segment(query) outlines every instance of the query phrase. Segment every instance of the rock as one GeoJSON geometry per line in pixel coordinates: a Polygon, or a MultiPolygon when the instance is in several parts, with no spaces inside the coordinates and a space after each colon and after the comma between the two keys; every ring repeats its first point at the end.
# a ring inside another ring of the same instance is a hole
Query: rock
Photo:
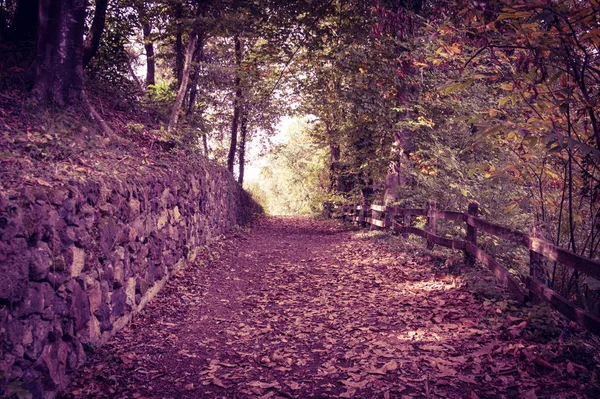
{"type": "Polygon", "coordinates": [[[127,298],[126,302],[129,306],[134,307],[135,305],[136,282],[136,279],[132,277],[127,280],[127,284],[125,290],[127,298]]]}
{"type": "Polygon", "coordinates": [[[100,306],[94,313],[100,324],[100,331],[102,332],[111,330],[113,326],[110,319],[111,311],[107,303],[103,302],[100,306]]]}
{"type": "Polygon", "coordinates": [[[85,252],[84,250],[73,245],[69,247],[68,253],[71,259],[70,266],[69,270],[71,277],[78,277],[84,269],[85,265],[85,252]]]}
{"type": "Polygon", "coordinates": [[[96,281],[87,289],[87,294],[89,301],[90,311],[92,314],[98,310],[102,302],[102,292],[100,287],[100,283],[96,281]]]}
{"type": "Polygon", "coordinates": [[[42,371],[44,376],[43,382],[45,388],[55,389],[62,386],[66,382],[65,379],[68,351],[68,345],[60,339],[55,342],[46,344],[38,362],[36,362],[36,370],[42,371]]]}
{"type": "Polygon", "coordinates": [[[0,305],[0,374],[20,377],[35,398],[53,397],[55,390],[65,383],[67,375],[86,359],[81,342],[101,343],[130,320],[132,310],[139,311],[156,292],[173,270],[178,270],[184,262],[183,257],[194,257],[198,246],[205,245],[207,237],[219,235],[241,218],[243,196],[236,191],[238,187],[229,174],[199,162],[183,172],[166,172],[159,169],[141,173],[134,180],[124,176],[112,178],[104,175],[103,181],[71,181],[63,187],[29,187],[10,195],[0,191],[0,305]]]}
{"type": "Polygon", "coordinates": [[[60,209],[59,210],[59,215],[64,219],[65,219],[70,215],[74,214],[76,209],[76,202],[73,198],[69,198],[64,201],[60,209]]]}
{"type": "Polygon", "coordinates": [[[127,309],[126,304],[127,300],[127,296],[125,291],[121,288],[114,292],[111,299],[112,307],[112,311],[111,316],[115,319],[125,314],[125,312],[127,309]]]}
{"type": "Polygon", "coordinates": [[[60,286],[64,284],[67,280],[68,278],[66,274],[60,273],[49,272],[46,278],[47,281],[53,286],[60,286]]]}
{"type": "Polygon", "coordinates": [[[138,293],[142,295],[143,297],[148,290],[150,286],[147,281],[143,279],[139,279],[138,281],[137,279],[136,293],[138,293]]]}
{"type": "Polygon", "coordinates": [[[61,316],[68,316],[69,308],[66,300],[57,296],[54,299],[53,304],[53,308],[56,315],[61,316]]]}
{"type": "Polygon", "coordinates": [[[67,197],[68,195],[68,190],[67,190],[63,188],[51,188],[48,192],[49,201],[54,205],[59,205],[63,203],[67,197]]]}
{"type": "Polygon", "coordinates": [[[17,309],[13,313],[18,317],[24,317],[36,313],[41,314],[47,306],[51,306],[52,303],[54,290],[52,288],[46,281],[42,283],[31,283],[26,291],[27,293],[17,309]]]}
{"type": "Polygon", "coordinates": [[[102,252],[106,257],[109,257],[112,250],[117,243],[118,238],[121,234],[121,230],[115,221],[112,217],[105,216],[101,219],[99,227],[99,245],[102,252]]]}
{"type": "Polygon", "coordinates": [[[32,344],[26,346],[26,351],[27,357],[34,360],[38,359],[42,352],[43,348],[45,344],[48,339],[48,336],[52,328],[52,324],[50,321],[41,319],[41,318],[35,315],[30,319],[29,325],[30,323],[32,334],[32,344]]]}
{"type": "Polygon", "coordinates": [[[42,382],[42,374],[40,371],[29,368],[24,371],[22,379],[23,383],[23,387],[30,393],[32,398],[44,398],[44,390],[42,382]]]}
{"type": "Polygon", "coordinates": [[[115,265],[114,268],[114,279],[113,283],[115,288],[119,288],[123,286],[124,278],[124,265],[123,261],[117,260],[115,265]]]}
{"type": "Polygon", "coordinates": [[[12,239],[8,250],[7,261],[0,263],[0,299],[6,299],[12,301],[19,301],[26,291],[29,284],[29,268],[31,253],[28,249],[27,240],[20,238],[12,239]]]}
{"type": "Polygon", "coordinates": [[[88,332],[87,341],[91,343],[99,343],[101,342],[101,338],[102,336],[100,328],[100,324],[97,318],[93,315],[92,315],[89,322],[88,323],[88,332]]]}
{"type": "Polygon", "coordinates": [[[7,322],[6,326],[6,330],[8,341],[13,346],[17,344],[22,342],[25,334],[25,325],[21,320],[17,319],[12,319],[7,322]]]}
{"type": "Polygon", "coordinates": [[[31,255],[29,269],[29,279],[35,281],[45,280],[53,263],[51,250],[46,242],[39,242],[37,247],[31,250],[31,255]]]}
{"type": "Polygon", "coordinates": [[[83,226],[84,227],[89,230],[90,229],[94,226],[96,219],[96,213],[95,209],[88,204],[83,204],[81,208],[81,214],[83,226]]]}
{"type": "Polygon", "coordinates": [[[75,333],[86,327],[90,317],[90,302],[88,297],[78,283],[72,280],[71,283],[71,287],[72,293],[70,297],[67,301],[70,305],[69,314],[74,321],[75,333]]]}

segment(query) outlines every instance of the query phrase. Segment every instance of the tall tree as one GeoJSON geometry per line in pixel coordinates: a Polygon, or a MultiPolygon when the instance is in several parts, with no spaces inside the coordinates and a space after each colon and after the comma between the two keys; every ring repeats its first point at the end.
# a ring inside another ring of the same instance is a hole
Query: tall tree
{"type": "Polygon", "coordinates": [[[248,121],[247,106],[244,106],[241,112],[240,121],[240,140],[238,154],[239,168],[238,179],[238,183],[243,186],[244,179],[245,167],[245,163],[246,147],[248,132],[248,121]]]}
{"type": "Polygon", "coordinates": [[[144,45],[146,56],[147,73],[146,74],[146,86],[155,85],[156,81],[155,76],[155,64],[154,46],[152,34],[152,27],[150,22],[151,21],[147,20],[143,22],[142,26],[144,45]]]}
{"type": "Polygon", "coordinates": [[[92,24],[84,43],[83,66],[85,68],[96,54],[98,50],[103,32],[105,27],[107,7],[108,7],[108,0],[95,0],[95,10],[92,24]]]}
{"type": "Polygon", "coordinates": [[[231,136],[230,145],[227,162],[227,167],[230,172],[233,173],[238,140],[238,131],[243,105],[242,69],[243,52],[241,40],[239,34],[234,34],[235,67],[235,76],[234,80],[235,94],[233,116],[231,127],[231,136]]]}
{"type": "Polygon", "coordinates": [[[193,55],[198,38],[198,34],[195,30],[191,35],[186,49],[184,67],[182,74],[182,78],[176,98],[172,108],[167,131],[173,132],[176,127],[186,91],[187,91],[190,73],[189,73],[193,55]]]}
{"type": "Polygon", "coordinates": [[[61,106],[75,103],[80,100],[83,89],[83,53],[84,25],[86,13],[86,0],[40,0],[39,7],[38,33],[35,60],[33,66],[35,72],[34,95],[42,102],[55,102],[61,106]]]}

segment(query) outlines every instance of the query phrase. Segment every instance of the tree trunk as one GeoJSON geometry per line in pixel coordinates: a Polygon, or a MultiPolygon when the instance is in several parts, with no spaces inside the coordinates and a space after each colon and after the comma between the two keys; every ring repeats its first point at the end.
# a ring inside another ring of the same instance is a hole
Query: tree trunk
{"type": "Polygon", "coordinates": [[[182,24],[183,12],[183,6],[181,2],[177,2],[175,6],[176,39],[175,42],[175,76],[177,80],[177,83],[180,87],[183,76],[183,71],[185,62],[184,59],[185,58],[183,42],[183,28],[182,24]]]}
{"type": "Polygon", "coordinates": [[[151,35],[151,25],[149,21],[145,21],[142,26],[144,43],[144,47],[146,52],[146,61],[147,67],[146,82],[146,86],[155,85],[155,60],[153,42],[151,35]]]}
{"type": "Polygon", "coordinates": [[[203,59],[204,38],[203,35],[199,35],[199,37],[193,58],[194,70],[192,74],[192,78],[189,91],[190,90],[188,107],[186,112],[186,116],[190,116],[193,112],[195,107],[196,98],[198,93],[198,82],[200,71],[200,63],[203,59]]]}
{"type": "Polygon", "coordinates": [[[167,130],[168,132],[172,132],[176,128],[180,112],[185,94],[187,90],[189,77],[189,71],[191,63],[192,57],[196,44],[198,37],[196,33],[193,32],[187,47],[183,72],[182,79],[176,99],[174,104],[172,110],[167,130]]]}
{"type": "Polygon", "coordinates": [[[34,70],[34,83],[33,94],[40,102],[53,102],[61,106],[77,103],[81,99],[83,90],[83,42],[84,24],[86,13],[86,0],[40,0],[39,9],[38,35],[35,60],[32,66],[34,70]]]}
{"type": "Polygon", "coordinates": [[[407,180],[403,170],[403,164],[407,157],[406,154],[407,140],[405,131],[396,131],[394,134],[394,140],[391,151],[390,160],[385,183],[385,188],[383,200],[384,205],[391,204],[397,200],[399,186],[407,184],[407,180]]]}
{"type": "Polygon", "coordinates": [[[247,134],[247,109],[243,109],[241,117],[240,130],[240,141],[238,159],[239,157],[239,169],[238,184],[243,185],[244,178],[245,162],[245,153],[247,134]]]}
{"type": "Polygon", "coordinates": [[[237,137],[241,111],[243,100],[243,95],[241,81],[241,72],[242,52],[241,41],[237,33],[234,38],[236,65],[236,71],[235,84],[236,90],[234,102],[234,110],[231,133],[231,140],[227,163],[228,169],[232,174],[234,169],[235,156],[237,147],[237,137]]]}
{"type": "Polygon", "coordinates": [[[86,67],[97,52],[100,44],[100,40],[105,27],[106,13],[108,4],[108,0],[96,0],[94,18],[89,32],[84,44],[83,68],[86,67]]]}
{"type": "Polygon", "coordinates": [[[208,157],[209,153],[209,151],[207,139],[207,133],[205,132],[203,132],[202,140],[204,152],[205,157],[208,157]]]}
{"type": "Polygon", "coordinates": [[[325,122],[326,131],[328,138],[330,150],[330,189],[334,192],[339,190],[340,186],[339,182],[340,178],[340,167],[339,163],[341,154],[340,146],[339,145],[333,136],[333,131],[331,128],[329,123],[325,122]]]}

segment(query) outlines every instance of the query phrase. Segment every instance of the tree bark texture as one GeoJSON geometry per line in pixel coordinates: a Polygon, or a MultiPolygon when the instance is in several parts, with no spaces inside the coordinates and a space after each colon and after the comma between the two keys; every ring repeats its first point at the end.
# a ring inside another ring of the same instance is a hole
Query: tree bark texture
{"type": "Polygon", "coordinates": [[[33,94],[39,100],[43,102],[54,102],[61,106],[73,104],[80,100],[83,89],[83,42],[84,24],[86,12],[86,0],[40,0],[39,9],[38,35],[35,60],[33,66],[35,76],[33,94]]]}
{"type": "Polygon", "coordinates": [[[83,67],[86,67],[98,51],[102,34],[103,34],[105,25],[108,0],[96,0],[94,16],[90,30],[85,40],[84,45],[83,67]]]}
{"type": "Polygon", "coordinates": [[[236,73],[234,85],[236,89],[234,103],[234,110],[231,133],[231,140],[228,158],[228,170],[233,174],[235,158],[237,147],[238,130],[240,119],[241,109],[243,105],[243,95],[241,81],[241,73],[242,51],[241,42],[239,35],[235,35],[234,40],[236,63],[236,73]]]}
{"type": "Polygon", "coordinates": [[[177,80],[178,85],[181,86],[181,82],[183,77],[183,71],[185,62],[185,58],[183,42],[183,28],[182,24],[183,12],[183,6],[181,2],[177,2],[175,6],[176,39],[175,42],[175,76],[177,80]]]}
{"type": "Polygon", "coordinates": [[[144,22],[142,26],[144,43],[144,46],[146,54],[146,63],[147,67],[146,80],[146,86],[155,85],[155,64],[154,45],[151,34],[151,26],[150,22],[144,22]]]}
{"type": "Polygon", "coordinates": [[[184,66],[183,71],[182,79],[176,99],[174,104],[172,110],[167,130],[171,132],[176,128],[179,116],[180,111],[182,106],[184,97],[187,90],[189,78],[189,72],[192,58],[198,37],[196,33],[192,33],[186,51],[184,66]]]}
{"type": "Polygon", "coordinates": [[[244,178],[245,162],[245,154],[247,135],[247,122],[248,116],[245,108],[242,112],[240,126],[240,141],[238,158],[239,160],[239,167],[238,184],[243,185],[244,178]]]}
{"type": "Polygon", "coordinates": [[[194,65],[194,69],[192,75],[189,91],[189,101],[186,113],[186,116],[191,116],[195,108],[195,104],[198,92],[198,81],[201,68],[200,63],[203,59],[204,41],[203,35],[199,35],[194,54],[192,61],[194,65]]]}

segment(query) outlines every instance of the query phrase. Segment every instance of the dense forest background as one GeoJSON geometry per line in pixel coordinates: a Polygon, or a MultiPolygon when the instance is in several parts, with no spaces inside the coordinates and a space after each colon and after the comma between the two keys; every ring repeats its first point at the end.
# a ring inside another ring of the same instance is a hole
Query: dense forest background
{"type": "MultiPolygon", "coordinates": [[[[269,158],[263,171],[245,185],[273,214],[315,213],[323,201],[422,205],[427,200],[436,200],[440,209],[465,211],[469,201],[478,201],[485,218],[536,235],[588,258],[598,258],[600,243],[600,3],[596,0],[551,1],[391,0],[156,0],[1,0],[0,5],[0,86],[4,102],[19,98],[35,113],[78,112],[91,119],[101,135],[114,143],[148,138],[166,151],[192,151],[212,159],[228,168],[244,184],[249,151],[269,158]],[[276,137],[281,118],[295,118],[286,138],[276,137]]],[[[547,284],[597,314],[599,282],[556,264],[545,264],[547,284]]],[[[518,272],[525,254],[502,242],[481,238],[487,250],[504,259],[518,272]]],[[[447,228],[443,234],[453,236],[465,233],[447,228]]]]}

